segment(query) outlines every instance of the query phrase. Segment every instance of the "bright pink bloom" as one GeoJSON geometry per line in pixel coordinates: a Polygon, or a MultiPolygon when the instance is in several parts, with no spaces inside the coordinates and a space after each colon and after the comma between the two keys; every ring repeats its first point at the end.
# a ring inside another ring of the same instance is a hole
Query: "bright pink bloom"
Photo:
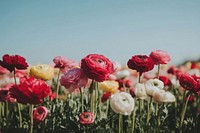
{"type": "Polygon", "coordinates": [[[88,55],[84,58],[81,60],[81,67],[83,70],[83,71],[88,78],[95,80],[99,82],[101,82],[109,78],[110,74],[112,74],[115,70],[113,63],[107,58],[103,55],[95,54],[90,54],[88,55]]]}
{"type": "Polygon", "coordinates": [[[60,68],[63,72],[76,67],[80,65],[75,61],[65,57],[61,56],[56,56],[53,60],[53,61],[55,64],[54,68],[55,67],[56,68],[60,68]]]}
{"type": "Polygon", "coordinates": [[[82,114],[81,112],[80,118],[79,116],[80,122],[83,126],[84,125],[92,124],[93,123],[95,118],[94,119],[94,114],[91,112],[83,112],[82,114]]]}
{"type": "Polygon", "coordinates": [[[33,118],[34,122],[40,122],[44,120],[47,116],[49,111],[46,107],[42,106],[40,106],[38,107],[33,109],[33,118]]]}
{"type": "Polygon", "coordinates": [[[28,78],[20,78],[20,85],[15,85],[10,88],[10,92],[11,96],[17,99],[17,102],[24,104],[28,103],[33,104],[38,104],[42,103],[43,98],[44,98],[49,95],[51,91],[49,86],[47,85],[45,81],[38,79],[33,78],[35,77],[32,77],[28,78]]]}
{"type": "Polygon", "coordinates": [[[72,92],[76,89],[80,87],[86,86],[88,79],[83,72],[82,69],[78,68],[74,68],[70,70],[65,72],[61,77],[60,82],[61,85],[63,86],[71,92],[72,92]]]}
{"type": "Polygon", "coordinates": [[[171,59],[168,53],[164,51],[160,50],[157,50],[152,52],[151,51],[150,56],[153,60],[155,64],[155,65],[162,64],[166,64],[170,62],[171,60],[171,59]]]}
{"type": "Polygon", "coordinates": [[[17,69],[18,69],[22,70],[27,68],[28,66],[27,62],[26,64],[26,59],[23,57],[19,55],[10,55],[6,54],[2,57],[3,61],[0,60],[0,65],[5,68],[11,72],[16,68],[17,69]]]}

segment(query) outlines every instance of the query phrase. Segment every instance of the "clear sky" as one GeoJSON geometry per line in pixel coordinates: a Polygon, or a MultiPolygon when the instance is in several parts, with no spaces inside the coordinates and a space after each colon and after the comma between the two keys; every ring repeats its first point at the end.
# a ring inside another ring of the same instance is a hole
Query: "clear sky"
{"type": "Polygon", "coordinates": [[[96,53],[104,55],[113,61],[118,61],[125,64],[132,55],[141,54],[148,54],[152,51],[159,49],[166,51],[170,54],[172,59],[171,63],[177,64],[187,59],[200,59],[200,0],[0,0],[0,56],[1,56],[7,53],[12,55],[17,54],[24,56],[29,64],[46,63],[50,63],[55,56],[65,56],[78,61],[82,58],[91,53],[96,53]]]}

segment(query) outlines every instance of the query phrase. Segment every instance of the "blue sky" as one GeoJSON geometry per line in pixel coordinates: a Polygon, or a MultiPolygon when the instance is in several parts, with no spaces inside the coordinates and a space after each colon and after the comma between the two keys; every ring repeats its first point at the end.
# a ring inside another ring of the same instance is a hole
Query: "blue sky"
{"type": "Polygon", "coordinates": [[[152,51],[159,49],[166,51],[170,54],[172,59],[171,63],[177,64],[187,59],[200,59],[200,1],[198,0],[113,0],[40,0],[36,1],[18,0],[0,0],[0,57],[6,53],[11,54],[18,54],[24,56],[29,64],[46,63],[50,63],[55,56],[65,56],[78,61],[88,54],[93,53],[103,54],[113,61],[118,61],[125,64],[132,55],[141,54],[148,54],[152,51]]]}

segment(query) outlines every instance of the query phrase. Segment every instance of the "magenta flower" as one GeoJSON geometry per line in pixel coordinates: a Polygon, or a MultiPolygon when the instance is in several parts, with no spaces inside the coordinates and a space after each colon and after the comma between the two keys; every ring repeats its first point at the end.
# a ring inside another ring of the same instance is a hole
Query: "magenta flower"
{"type": "Polygon", "coordinates": [[[60,82],[60,84],[70,91],[71,92],[72,92],[76,89],[80,87],[82,87],[86,85],[88,80],[88,79],[83,72],[82,69],[78,68],[74,68],[70,70],[65,72],[61,77],[60,82]]]}
{"type": "Polygon", "coordinates": [[[47,116],[49,111],[46,107],[42,106],[40,106],[38,107],[33,109],[33,118],[34,122],[40,122],[44,120],[47,116]]]}

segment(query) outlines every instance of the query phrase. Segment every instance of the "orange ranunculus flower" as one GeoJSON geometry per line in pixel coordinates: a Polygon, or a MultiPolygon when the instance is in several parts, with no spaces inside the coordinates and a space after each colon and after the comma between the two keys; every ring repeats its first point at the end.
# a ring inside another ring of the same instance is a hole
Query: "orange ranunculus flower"
{"type": "Polygon", "coordinates": [[[46,81],[47,80],[51,80],[54,76],[54,68],[48,65],[44,64],[38,64],[40,65],[32,66],[30,69],[30,70],[29,74],[35,77],[36,78],[41,79],[46,81]]]}
{"type": "Polygon", "coordinates": [[[99,83],[99,87],[105,92],[112,92],[110,93],[114,94],[116,93],[120,91],[118,89],[119,87],[119,83],[116,81],[106,80],[108,81],[101,82],[99,83]]]}

